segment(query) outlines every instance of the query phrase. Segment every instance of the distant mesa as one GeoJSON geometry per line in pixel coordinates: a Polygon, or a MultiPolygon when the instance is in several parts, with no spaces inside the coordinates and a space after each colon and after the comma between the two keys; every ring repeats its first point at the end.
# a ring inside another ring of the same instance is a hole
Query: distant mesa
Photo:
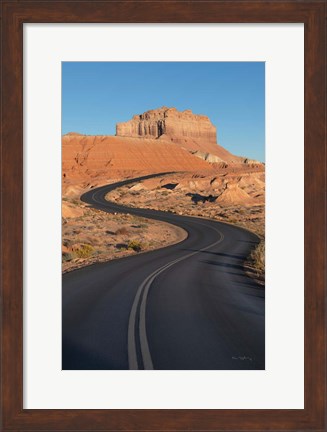
{"type": "MultiPolygon", "coordinates": [[[[163,107],[158,109],[151,110],[139,115],[134,115],[130,121],[116,124],[116,136],[102,135],[94,136],[71,132],[62,137],[62,162],[63,176],[68,185],[70,179],[82,179],[98,183],[101,179],[127,177],[132,175],[171,171],[192,171],[229,169],[257,170],[262,171],[264,167],[259,162],[234,155],[217,143],[217,133],[216,128],[207,116],[194,114],[189,109],[181,112],[174,108],[163,107]]],[[[226,199],[231,194],[235,194],[240,192],[228,190],[223,197],[216,199],[226,199]]]]}
{"type": "Polygon", "coordinates": [[[169,138],[173,141],[175,137],[180,139],[184,137],[199,140],[205,139],[209,143],[217,144],[216,128],[207,116],[193,114],[191,110],[179,111],[175,108],[168,108],[164,106],[158,109],[151,110],[139,115],[134,115],[132,119],[126,122],[116,124],[116,136],[129,137],[160,138],[160,137],[169,138]]]}
{"type": "Polygon", "coordinates": [[[193,155],[210,163],[239,163],[243,162],[244,158],[233,155],[217,143],[217,131],[215,127],[207,116],[194,114],[191,110],[179,111],[175,108],[169,108],[164,106],[158,109],[149,110],[142,114],[133,116],[131,120],[116,125],[116,136],[124,138],[143,138],[174,143],[192,153],[193,155]]]}

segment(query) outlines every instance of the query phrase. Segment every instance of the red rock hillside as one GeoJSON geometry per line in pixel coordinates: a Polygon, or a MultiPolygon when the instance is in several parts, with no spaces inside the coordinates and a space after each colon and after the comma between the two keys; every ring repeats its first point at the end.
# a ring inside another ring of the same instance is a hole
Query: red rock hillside
{"type": "Polygon", "coordinates": [[[124,123],[118,123],[116,127],[116,136],[89,136],[76,133],[70,133],[62,136],[62,158],[63,190],[72,185],[80,185],[82,188],[92,186],[127,177],[160,172],[175,171],[192,172],[205,170],[209,172],[217,171],[222,167],[240,167],[245,170],[255,167],[260,170],[264,170],[264,166],[258,162],[235,156],[216,143],[216,129],[207,116],[193,114],[190,110],[180,112],[173,108],[163,107],[159,109],[148,111],[140,115],[135,115],[131,120],[124,123]]]}
{"type": "Polygon", "coordinates": [[[74,134],[68,134],[62,137],[62,164],[63,174],[65,178],[74,177],[78,177],[82,178],[87,177],[100,176],[132,174],[134,172],[190,171],[201,169],[211,169],[210,164],[196,157],[187,151],[172,143],[150,139],[143,139],[127,138],[108,136],[86,136],[74,134]]]}

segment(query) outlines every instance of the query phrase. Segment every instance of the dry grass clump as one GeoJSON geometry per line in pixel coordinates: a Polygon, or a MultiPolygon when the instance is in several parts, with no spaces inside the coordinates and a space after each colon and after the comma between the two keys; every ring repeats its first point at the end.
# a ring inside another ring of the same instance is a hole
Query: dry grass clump
{"type": "Polygon", "coordinates": [[[62,262],[68,262],[74,259],[74,257],[72,253],[66,252],[62,252],[62,262]]]}
{"type": "Polygon", "coordinates": [[[87,244],[83,244],[74,250],[74,252],[75,256],[79,258],[87,258],[91,256],[94,252],[94,248],[90,245],[87,244]]]}
{"type": "Polygon", "coordinates": [[[263,274],[265,270],[265,243],[262,239],[259,244],[253,249],[250,255],[251,264],[259,274],[263,274]]]}
{"type": "MultiPolygon", "coordinates": [[[[92,256],[96,251],[95,251],[94,247],[88,244],[80,244],[78,245],[73,245],[72,250],[70,251],[63,251],[62,254],[62,263],[66,263],[78,258],[88,258],[92,256]]],[[[66,240],[66,247],[68,242],[66,240]]]]}
{"type": "Polygon", "coordinates": [[[141,242],[137,240],[130,240],[127,246],[128,249],[131,249],[135,251],[136,252],[140,252],[140,251],[145,249],[145,245],[141,242]]]}

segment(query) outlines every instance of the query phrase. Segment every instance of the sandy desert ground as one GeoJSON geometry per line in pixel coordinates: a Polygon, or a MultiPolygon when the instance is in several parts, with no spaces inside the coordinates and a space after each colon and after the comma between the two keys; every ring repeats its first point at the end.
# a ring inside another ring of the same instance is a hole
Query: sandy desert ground
{"type": "Polygon", "coordinates": [[[185,231],[172,225],[130,215],[110,214],[91,208],[75,198],[64,198],[62,209],[62,267],[63,273],[97,262],[102,262],[159,248],[182,240],[186,235],[185,231]]]}
{"type": "Polygon", "coordinates": [[[183,236],[180,230],[170,225],[125,215],[106,214],[88,207],[79,200],[80,195],[91,188],[147,174],[168,172],[172,173],[121,188],[110,193],[107,199],[129,206],[158,209],[185,215],[198,216],[239,225],[252,231],[260,237],[261,243],[249,259],[248,264],[254,273],[263,280],[264,274],[265,171],[264,163],[233,155],[216,142],[216,130],[207,117],[193,115],[190,111],[180,112],[164,107],[133,118],[131,121],[117,125],[118,136],[88,136],[73,132],[63,136],[63,180],[62,184],[63,202],[63,239],[62,252],[64,272],[95,262],[108,260],[157,248],[179,241],[183,236]],[[157,118],[168,113],[171,119],[159,137],[157,118]],[[140,130],[146,135],[139,137],[140,130]]]}

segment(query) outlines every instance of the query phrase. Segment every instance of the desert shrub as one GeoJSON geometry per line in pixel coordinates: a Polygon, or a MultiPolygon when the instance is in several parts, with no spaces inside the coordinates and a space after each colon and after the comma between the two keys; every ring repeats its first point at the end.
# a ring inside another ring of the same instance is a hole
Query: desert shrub
{"type": "Polygon", "coordinates": [[[126,250],[128,248],[128,244],[122,243],[117,243],[115,246],[116,248],[120,250],[124,250],[124,249],[126,250]]]}
{"type": "Polygon", "coordinates": [[[262,240],[252,251],[250,255],[250,258],[256,270],[261,273],[264,272],[265,268],[265,242],[262,240]]]}
{"type": "Polygon", "coordinates": [[[65,238],[64,237],[62,244],[63,242],[63,246],[68,247],[69,247],[73,244],[72,240],[65,238]]]}
{"type": "Polygon", "coordinates": [[[74,251],[75,255],[79,258],[86,258],[90,256],[94,253],[94,249],[91,245],[85,244],[82,245],[74,251]]]}
{"type": "Polygon", "coordinates": [[[72,260],[73,259],[73,255],[72,254],[67,252],[63,252],[62,255],[62,262],[67,262],[72,260]]]}
{"type": "Polygon", "coordinates": [[[117,235],[127,235],[128,233],[128,229],[125,227],[120,227],[122,228],[118,228],[115,233],[117,235]]]}
{"type": "Polygon", "coordinates": [[[138,229],[142,228],[143,229],[148,227],[148,224],[146,223],[139,223],[141,224],[133,225],[132,226],[133,228],[137,228],[138,229]]]}
{"type": "Polygon", "coordinates": [[[137,240],[130,240],[128,244],[128,249],[131,249],[135,251],[136,252],[140,252],[144,247],[143,243],[137,240]]]}

